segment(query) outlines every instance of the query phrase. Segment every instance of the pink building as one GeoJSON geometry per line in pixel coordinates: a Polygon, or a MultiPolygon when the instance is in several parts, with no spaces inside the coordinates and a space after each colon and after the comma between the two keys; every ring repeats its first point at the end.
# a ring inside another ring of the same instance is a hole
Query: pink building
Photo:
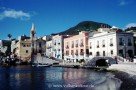
{"type": "Polygon", "coordinates": [[[86,60],[89,55],[88,42],[89,33],[85,31],[80,32],[78,35],[76,35],[72,36],[64,39],[64,58],[65,62],[77,62],[81,60],[82,59],[86,60]]]}

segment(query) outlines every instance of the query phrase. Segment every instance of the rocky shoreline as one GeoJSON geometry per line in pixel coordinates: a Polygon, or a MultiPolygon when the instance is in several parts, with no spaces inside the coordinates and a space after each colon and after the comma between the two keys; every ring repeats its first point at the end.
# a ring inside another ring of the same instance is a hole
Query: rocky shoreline
{"type": "Polygon", "coordinates": [[[119,79],[123,82],[122,83],[120,87],[120,90],[136,90],[136,76],[135,75],[131,75],[125,72],[119,71],[112,71],[112,72],[115,76],[114,77],[119,79]]]}

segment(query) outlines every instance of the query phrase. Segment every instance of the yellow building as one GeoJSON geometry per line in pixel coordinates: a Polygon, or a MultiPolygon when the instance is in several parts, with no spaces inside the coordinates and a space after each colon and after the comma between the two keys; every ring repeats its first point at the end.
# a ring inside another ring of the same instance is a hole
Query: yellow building
{"type": "Polygon", "coordinates": [[[23,62],[30,62],[31,61],[32,49],[34,52],[34,45],[36,40],[35,35],[35,27],[33,23],[32,25],[31,32],[30,33],[30,37],[26,36],[27,35],[20,36],[18,40],[20,40],[16,43],[15,54],[17,55],[18,59],[22,61],[23,62]]]}
{"type": "Polygon", "coordinates": [[[17,46],[16,51],[16,53],[15,53],[19,59],[23,61],[23,62],[28,61],[28,63],[31,59],[31,51],[32,53],[31,46],[31,41],[30,37],[28,37],[24,35],[25,36],[21,36],[19,39],[19,40],[16,45],[17,46]]]}

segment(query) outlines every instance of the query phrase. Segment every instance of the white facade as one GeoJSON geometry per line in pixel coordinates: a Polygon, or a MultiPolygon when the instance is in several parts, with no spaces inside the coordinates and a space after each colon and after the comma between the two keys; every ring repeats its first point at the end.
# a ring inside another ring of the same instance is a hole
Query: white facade
{"type": "Polygon", "coordinates": [[[53,57],[52,48],[52,40],[48,41],[46,41],[46,56],[51,57],[53,57]]]}
{"type": "Polygon", "coordinates": [[[16,40],[15,40],[11,42],[11,52],[14,53],[15,53],[15,51],[17,47],[17,45],[16,45],[18,41],[16,40]]]}
{"type": "Polygon", "coordinates": [[[53,57],[59,59],[63,59],[63,36],[57,35],[56,35],[52,37],[52,45],[53,53],[53,57]]]}
{"type": "Polygon", "coordinates": [[[3,43],[1,39],[0,42],[0,51],[3,53],[5,53],[7,49],[7,46],[3,46],[3,43]]]}
{"type": "Polygon", "coordinates": [[[89,38],[89,51],[90,55],[89,57],[91,58],[97,56],[105,56],[112,57],[119,56],[119,55],[123,57],[132,57],[130,56],[134,54],[133,34],[131,33],[119,32],[106,28],[101,28],[97,30],[99,31],[97,32],[92,34],[89,38]]]}

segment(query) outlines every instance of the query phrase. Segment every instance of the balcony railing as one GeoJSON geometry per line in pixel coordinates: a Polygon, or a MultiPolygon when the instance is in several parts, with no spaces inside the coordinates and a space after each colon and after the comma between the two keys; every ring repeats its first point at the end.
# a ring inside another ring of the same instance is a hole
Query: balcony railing
{"type": "Polygon", "coordinates": [[[82,48],[84,46],[82,42],[80,45],[82,48]]]}
{"type": "Polygon", "coordinates": [[[80,55],[84,55],[84,52],[80,52],[80,55]]]}
{"type": "Polygon", "coordinates": [[[76,56],[78,56],[78,53],[75,53],[76,56]]]}
{"type": "Polygon", "coordinates": [[[78,44],[76,44],[76,47],[78,47],[78,44]]]}
{"type": "Polygon", "coordinates": [[[71,48],[74,48],[74,45],[72,45],[71,48]]]}
{"type": "Polygon", "coordinates": [[[49,46],[46,48],[49,49],[53,47],[49,46]]]}
{"type": "Polygon", "coordinates": [[[69,49],[69,46],[66,46],[66,49],[69,49]]]}

